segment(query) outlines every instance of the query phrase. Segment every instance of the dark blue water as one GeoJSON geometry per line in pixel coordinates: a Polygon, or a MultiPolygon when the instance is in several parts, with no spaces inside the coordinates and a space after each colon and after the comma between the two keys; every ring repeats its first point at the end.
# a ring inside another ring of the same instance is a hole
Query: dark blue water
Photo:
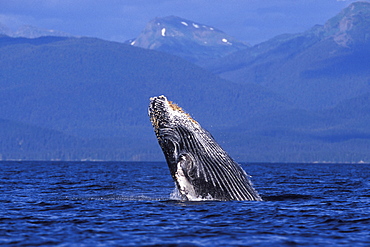
{"type": "Polygon", "coordinates": [[[370,166],[362,164],[249,164],[242,165],[253,178],[254,185],[266,201],[260,202],[185,202],[170,199],[174,188],[166,163],[102,162],[0,162],[0,244],[6,246],[199,246],[370,246],[370,166]]]}

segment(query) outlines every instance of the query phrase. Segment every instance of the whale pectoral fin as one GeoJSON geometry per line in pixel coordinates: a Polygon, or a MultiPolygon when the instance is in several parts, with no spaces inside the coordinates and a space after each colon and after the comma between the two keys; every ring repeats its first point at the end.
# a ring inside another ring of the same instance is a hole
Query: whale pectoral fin
{"type": "Polygon", "coordinates": [[[187,154],[181,154],[179,158],[179,163],[185,175],[188,179],[193,180],[197,177],[199,176],[198,173],[198,168],[194,161],[194,160],[191,155],[187,154]]]}

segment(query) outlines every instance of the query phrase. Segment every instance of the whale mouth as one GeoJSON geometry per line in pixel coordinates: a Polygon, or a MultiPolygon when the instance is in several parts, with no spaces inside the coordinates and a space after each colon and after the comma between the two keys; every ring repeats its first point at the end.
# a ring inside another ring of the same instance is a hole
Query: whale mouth
{"type": "Polygon", "coordinates": [[[171,101],[167,101],[169,100],[163,95],[156,97],[150,97],[149,113],[148,111],[149,116],[154,128],[157,129],[176,126],[181,122],[191,122],[197,125],[198,123],[187,113],[179,106],[171,101]]]}
{"type": "Polygon", "coordinates": [[[173,103],[168,101],[165,96],[162,95],[157,97],[151,97],[148,112],[150,119],[152,124],[159,144],[165,156],[171,174],[176,183],[175,177],[178,149],[178,144],[181,138],[175,129],[178,124],[176,118],[175,120],[175,115],[181,113],[179,107],[175,107],[173,103]]]}
{"type": "Polygon", "coordinates": [[[171,110],[169,106],[169,102],[165,96],[161,95],[162,96],[154,97],[150,98],[149,112],[148,113],[150,117],[150,120],[154,128],[157,135],[158,137],[158,133],[159,129],[161,129],[166,128],[171,126],[171,110]]]}
{"type": "Polygon", "coordinates": [[[150,100],[150,111],[151,111],[155,110],[159,108],[163,108],[165,103],[166,102],[168,101],[166,97],[163,95],[156,97],[151,97],[150,100]]]}

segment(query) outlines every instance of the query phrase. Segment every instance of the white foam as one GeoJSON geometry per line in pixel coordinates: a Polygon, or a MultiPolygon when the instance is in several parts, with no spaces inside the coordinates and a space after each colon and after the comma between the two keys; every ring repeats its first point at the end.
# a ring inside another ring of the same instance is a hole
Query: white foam
{"type": "Polygon", "coordinates": [[[187,23],[183,21],[180,23],[186,26],[188,26],[188,23],[187,23]]]}
{"type": "Polygon", "coordinates": [[[135,40],[131,42],[130,45],[134,45],[135,44],[135,40]]]}
{"type": "Polygon", "coordinates": [[[161,31],[162,36],[166,36],[166,28],[163,28],[161,31]]]}
{"type": "Polygon", "coordinates": [[[194,23],[192,24],[195,28],[199,28],[199,25],[198,25],[194,23]]]}
{"type": "Polygon", "coordinates": [[[181,195],[176,186],[176,185],[175,183],[175,187],[173,191],[170,195],[170,199],[173,200],[182,200],[181,195]]]}

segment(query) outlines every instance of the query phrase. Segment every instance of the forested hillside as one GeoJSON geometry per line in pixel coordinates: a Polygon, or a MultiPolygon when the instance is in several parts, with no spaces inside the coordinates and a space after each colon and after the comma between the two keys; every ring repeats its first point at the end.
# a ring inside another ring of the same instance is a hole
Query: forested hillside
{"type": "Polygon", "coordinates": [[[49,160],[164,160],[151,126],[147,112],[150,97],[164,94],[191,114],[200,124],[211,132],[216,139],[237,161],[254,162],[349,162],[370,161],[370,96],[370,38],[370,3],[359,2],[352,4],[326,23],[299,34],[279,36],[250,48],[204,64],[202,68],[179,57],[157,51],[135,47],[131,45],[90,38],[45,37],[34,39],[0,36],[0,159],[49,160]]]}
{"type": "MultiPolygon", "coordinates": [[[[60,141],[60,149],[67,153],[70,148],[82,158],[107,159],[158,159],[161,155],[147,115],[147,108],[150,97],[163,94],[181,105],[206,127],[215,128],[222,128],[252,117],[262,111],[268,113],[276,109],[285,109],[288,105],[260,86],[235,84],[221,79],[207,71],[177,57],[117,43],[88,38],[55,38],[47,37],[36,39],[13,38],[5,37],[0,39],[0,51],[2,55],[0,62],[0,96],[2,100],[0,107],[0,118],[54,131],[55,138],[48,139],[52,142],[60,141]],[[76,138],[71,141],[63,140],[66,136],[76,138]]],[[[34,138],[29,149],[39,149],[40,155],[35,157],[46,157],[57,159],[70,156],[64,153],[54,156],[45,155],[46,150],[38,142],[39,138],[34,138]]],[[[13,157],[9,155],[13,150],[11,145],[3,144],[12,148],[3,150],[3,157],[16,158],[25,154],[27,149],[17,150],[18,154],[13,157]]],[[[38,134],[44,132],[37,129],[38,134]]],[[[79,157],[73,153],[72,157],[79,157]]]]}

